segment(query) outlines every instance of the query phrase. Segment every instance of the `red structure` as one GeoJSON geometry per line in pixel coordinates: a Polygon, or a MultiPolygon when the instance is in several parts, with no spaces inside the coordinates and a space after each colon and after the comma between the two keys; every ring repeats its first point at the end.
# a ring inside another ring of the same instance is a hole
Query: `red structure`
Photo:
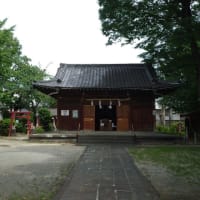
{"type": "Polygon", "coordinates": [[[12,111],[11,114],[11,118],[9,130],[8,136],[11,136],[12,134],[13,124],[16,118],[23,118],[27,119],[27,135],[30,135],[31,133],[31,119],[30,121],[31,117],[31,112],[24,112],[12,111]]]}

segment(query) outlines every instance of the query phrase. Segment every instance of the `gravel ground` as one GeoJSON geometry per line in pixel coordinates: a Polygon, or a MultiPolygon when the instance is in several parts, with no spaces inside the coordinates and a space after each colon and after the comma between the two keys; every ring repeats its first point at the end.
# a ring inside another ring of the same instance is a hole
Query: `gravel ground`
{"type": "Polygon", "coordinates": [[[77,146],[73,144],[66,143],[64,144],[54,144],[34,143],[30,143],[26,141],[22,141],[8,140],[0,138],[0,200],[8,200],[23,199],[28,200],[30,199],[37,200],[41,199],[44,200],[48,199],[49,200],[59,186],[65,179],[70,170],[83,152],[85,148],[84,146],[77,146]]]}

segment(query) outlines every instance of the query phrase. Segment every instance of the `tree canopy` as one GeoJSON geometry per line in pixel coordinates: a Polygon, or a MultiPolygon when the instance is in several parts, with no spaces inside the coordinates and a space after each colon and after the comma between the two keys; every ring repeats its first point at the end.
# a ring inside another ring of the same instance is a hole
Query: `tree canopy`
{"type": "Polygon", "coordinates": [[[4,27],[6,23],[7,19],[3,19],[5,20],[0,21],[0,84],[2,88],[3,84],[5,81],[9,76],[11,67],[12,67],[13,63],[15,63],[21,54],[21,46],[17,38],[14,37],[14,26],[9,28],[6,28],[4,27]]]}
{"type": "Polygon", "coordinates": [[[1,110],[13,109],[16,110],[24,108],[33,111],[35,114],[39,106],[45,106],[47,107],[54,102],[50,97],[41,93],[33,88],[32,84],[34,81],[41,80],[48,77],[45,71],[41,69],[37,66],[30,64],[30,59],[25,56],[21,54],[21,46],[18,40],[14,36],[14,27],[9,28],[5,28],[6,20],[2,20],[4,21],[0,21],[0,102],[1,110]]]}
{"type": "Polygon", "coordinates": [[[177,92],[164,98],[162,102],[178,111],[191,111],[200,108],[200,26],[200,0],[162,0],[158,1],[152,0],[99,0],[100,10],[99,8],[100,18],[102,25],[102,33],[108,37],[108,44],[119,42],[123,44],[136,44],[136,48],[141,48],[145,51],[140,56],[142,57],[144,62],[149,62],[154,64],[161,78],[169,80],[180,80],[185,84],[177,92]]]}

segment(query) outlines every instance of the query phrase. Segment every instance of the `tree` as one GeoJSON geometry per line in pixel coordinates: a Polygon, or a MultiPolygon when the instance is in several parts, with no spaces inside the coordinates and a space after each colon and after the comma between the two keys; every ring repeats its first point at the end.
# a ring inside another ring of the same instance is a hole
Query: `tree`
{"type": "Polygon", "coordinates": [[[50,131],[51,129],[52,118],[50,112],[47,108],[40,108],[39,111],[39,119],[43,129],[46,131],[50,131]]]}
{"type": "Polygon", "coordinates": [[[9,29],[4,28],[6,20],[0,21],[0,100],[1,110],[3,109],[7,110],[12,109],[16,110],[24,108],[33,111],[34,117],[39,107],[43,106],[47,107],[54,102],[52,98],[46,95],[41,93],[32,87],[32,83],[38,80],[42,80],[49,77],[45,71],[36,66],[31,65],[30,62],[31,60],[25,56],[22,55],[21,50],[21,46],[19,42],[13,35],[14,27],[8,28],[9,29]]]}
{"type": "Polygon", "coordinates": [[[168,96],[163,102],[169,105],[173,100],[173,108],[178,111],[191,111],[198,107],[200,109],[200,0],[162,0],[158,1],[150,0],[99,0],[100,10],[100,17],[102,24],[102,33],[108,37],[108,44],[111,44],[115,42],[120,42],[123,44],[128,44],[137,42],[136,47],[144,49],[144,53],[141,56],[145,62],[149,62],[154,63],[161,77],[168,80],[177,79],[184,82],[184,86],[173,95],[168,96]]]}
{"type": "Polygon", "coordinates": [[[21,54],[21,46],[18,40],[14,36],[14,26],[9,28],[4,28],[4,27],[6,23],[7,19],[2,20],[4,21],[0,21],[0,89],[2,90],[4,82],[6,81],[10,74],[10,70],[12,66],[16,61],[21,54]]]}
{"type": "Polygon", "coordinates": [[[13,64],[12,68],[12,73],[9,78],[4,85],[4,92],[3,92],[1,101],[5,108],[8,109],[12,109],[16,110],[20,109],[25,108],[32,111],[34,115],[35,116],[39,107],[44,107],[42,106],[48,107],[55,102],[54,101],[51,97],[50,97],[44,94],[33,88],[32,84],[34,81],[41,80],[42,80],[49,77],[48,76],[45,72],[45,71],[40,69],[39,67],[31,65],[29,62],[30,61],[27,57],[23,56],[18,61],[18,63],[13,64]]]}

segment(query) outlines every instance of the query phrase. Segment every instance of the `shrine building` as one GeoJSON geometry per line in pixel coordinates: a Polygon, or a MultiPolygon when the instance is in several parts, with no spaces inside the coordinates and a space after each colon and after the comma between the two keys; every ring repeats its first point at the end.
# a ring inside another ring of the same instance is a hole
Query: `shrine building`
{"type": "Polygon", "coordinates": [[[176,89],[179,84],[170,82],[158,80],[155,72],[152,66],[147,64],[61,64],[54,78],[50,80],[40,81],[33,83],[34,87],[40,91],[53,97],[57,100],[57,128],[60,130],[75,130],[106,131],[127,131],[131,130],[140,131],[153,131],[155,124],[155,117],[154,113],[155,99],[176,89]]]}

